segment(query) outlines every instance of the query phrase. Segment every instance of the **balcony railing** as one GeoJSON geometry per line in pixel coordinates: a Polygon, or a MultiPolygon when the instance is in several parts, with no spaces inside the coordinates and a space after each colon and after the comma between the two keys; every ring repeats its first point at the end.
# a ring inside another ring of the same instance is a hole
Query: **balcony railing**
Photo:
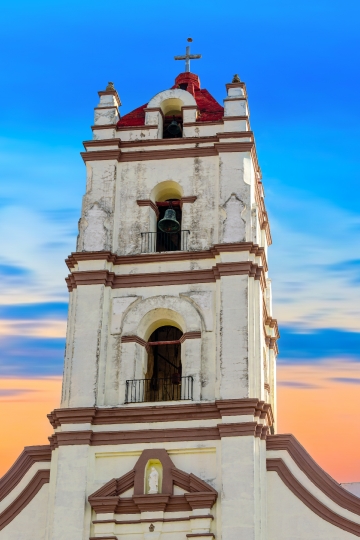
{"type": "Polygon", "coordinates": [[[126,380],[126,393],[125,402],[128,403],[155,402],[164,401],[187,400],[193,400],[193,377],[189,376],[179,378],[176,375],[170,378],[154,379],[148,379],[126,380]]]}
{"type": "Polygon", "coordinates": [[[188,238],[190,234],[190,230],[182,230],[175,233],[166,233],[162,231],[141,233],[141,253],[148,253],[172,251],[187,251],[188,247],[188,238]]]}

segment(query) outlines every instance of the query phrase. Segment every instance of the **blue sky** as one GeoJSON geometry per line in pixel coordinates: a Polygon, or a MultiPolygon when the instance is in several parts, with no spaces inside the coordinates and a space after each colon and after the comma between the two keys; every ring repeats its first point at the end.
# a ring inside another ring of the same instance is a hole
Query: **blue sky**
{"type": "Polygon", "coordinates": [[[220,103],[225,96],[225,85],[236,72],[247,84],[251,117],[263,179],[273,238],[269,256],[270,273],[273,280],[274,313],[280,324],[280,364],[330,360],[360,362],[360,294],[359,121],[359,74],[358,70],[360,2],[356,1],[262,1],[253,2],[197,0],[174,4],[162,0],[100,3],[93,1],[14,1],[3,6],[0,27],[1,68],[0,103],[0,275],[3,287],[0,293],[0,376],[51,376],[62,372],[67,299],[65,258],[74,249],[86,171],[79,154],[84,140],[90,139],[94,108],[98,100],[97,92],[113,80],[122,100],[121,114],[149,101],[155,93],[171,86],[176,75],[184,68],[172,58],[184,52],[188,35],[195,39],[191,50],[204,56],[192,64],[192,70],[220,103]]]}

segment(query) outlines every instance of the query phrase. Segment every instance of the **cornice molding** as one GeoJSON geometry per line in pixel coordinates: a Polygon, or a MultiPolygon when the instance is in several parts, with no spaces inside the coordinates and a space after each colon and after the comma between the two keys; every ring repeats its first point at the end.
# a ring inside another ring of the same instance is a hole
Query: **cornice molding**
{"type": "Polygon", "coordinates": [[[76,445],[103,446],[108,445],[143,443],[197,441],[202,441],[219,440],[224,437],[251,436],[265,438],[268,427],[254,422],[244,422],[242,423],[218,424],[217,426],[209,427],[158,429],[151,430],[147,429],[124,431],[95,431],[90,430],[76,431],[68,431],[58,432],[49,437],[50,445],[53,450],[61,446],[76,445]]]}
{"type": "Polygon", "coordinates": [[[114,96],[117,101],[117,105],[120,106],[121,106],[121,101],[119,96],[116,90],[114,89],[115,90],[111,90],[99,91],[98,93],[99,97],[103,96],[104,95],[110,95],[114,96]]]}
{"type": "Polygon", "coordinates": [[[209,146],[202,146],[157,150],[148,150],[130,151],[122,152],[121,149],[117,150],[96,150],[89,152],[80,152],[84,162],[104,160],[116,160],[119,162],[127,162],[142,161],[187,158],[215,156],[225,152],[252,152],[255,144],[252,140],[251,142],[216,142],[209,146]]]}
{"type": "Polygon", "coordinates": [[[160,215],[159,210],[155,203],[149,199],[145,199],[141,200],[138,200],[136,201],[139,207],[149,207],[153,210],[156,215],[157,219],[160,215]]]}
{"type": "MultiPolygon", "coordinates": [[[[121,343],[137,343],[142,346],[149,352],[151,346],[152,345],[138,336],[134,335],[129,335],[127,336],[122,336],[121,339],[121,343]]],[[[179,343],[183,343],[185,340],[192,339],[201,339],[201,332],[199,331],[192,331],[184,333],[178,341],[179,343]]]]}
{"type": "Polygon", "coordinates": [[[300,500],[313,512],[323,519],[331,524],[357,536],[360,536],[360,524],[351,521],[337,514],[326,506],[309,492],[295,477],[288,468],[282,459],[278,458],[268,458],[266,461],[267,467],[267,471],[276,472],[283,482],[294,495],[300,500]]]}
{"type": "Polygon", "coordinates": [[[259,281],[263,292],[266,287],[264,268],[250,261],[244,262],[218,263],[210,269],[166,272],[128,274],[116,274],[107,270],[77,271],[70,274],[65,278],[69,292],[79,286],[88,285],[101,285],[108,286],[112,288],[136,288],[201,283],[213,283],[224,277],[245,275],[259,281]]]}
{"type": "Polygon", "coordinates": [[[53,410],[47,417],[54,429],[66,424],[87,423],[94,425],[150,423],[157,422],[172,422],[188,420],[220,419],[227,416],[236,416],[249,415],[266,420],[267,425],[271,426],[273,422],[273,416],[271,405],[254,398],[218,400],[211,403],[181,404],[175,405],[151,405],[144,407],[134,407],[128,406],[109,408],[90,407],[86,408],[66,408],[53,410]]]}
{"type": "Polygon", "coordinates": [[[306,451],[293,435],[289,434],[280,434],[278,435],[272,435],[268,436],[266,443],[267,450],[283,450],[287,451],[298,467],[302,470],[312,483],[334,502],[340,506],[360,516],[360,499],[345,489],[321,468],[306,451]]]}
{"type": "Polygon", "coordinates": [[[110,146],[114,145],[123,149],[127,149],[139,147],[160,146],[184,146],[190,144],[204,144],[209,143],[213,144],[227,138],[237,139],[238,138],[250,138],[254,141],[254,135],[252,131],[241,131],[237,132],[220,132],[215,135],[210,136],[192,137],[185,137],[177,139],[155,139],[139,140],[123,141],[119,138],[103,139],[84,141],[83,144],[85,148],[101,146],[110,146]]]}
{"type": "Polygon", "coordinates": [[[51,449],[49,445],[44,445],[42,446],[33,446],[25,447],[23,451],[15,462],[4,476],[0,480],[0,501],[4,499],[16,486],[35,463],[42,462],[51,462],[51,449]]]}
{"type": "Polygon", "coordinates": [[[5,527],[27,506],[40,490],[44,484],[49,483],[50,477],[50,469],[45,470],[38,470],[25,488],[19,495],[0,515],[0,531],[5,527]]]}
{"type": "Polygon", "coordinates": [[[230,243],[216,244],[208,250],[198,251],[181,251],[161,253],[155,253],[119,256],[109,251],[81,252],[73,252],[65,261],[70,271],[78,262],[88,260],[104,260],[111,262],[115,265],[153,263],[203,259],[214,259],[221,253],[240,252],[247,251],[257,257],[261,257],[261,263],[266,273],[268,269],[266,258],[265,250],[257,244],[250,242],[242,242],[238,243],[230,243]]]}

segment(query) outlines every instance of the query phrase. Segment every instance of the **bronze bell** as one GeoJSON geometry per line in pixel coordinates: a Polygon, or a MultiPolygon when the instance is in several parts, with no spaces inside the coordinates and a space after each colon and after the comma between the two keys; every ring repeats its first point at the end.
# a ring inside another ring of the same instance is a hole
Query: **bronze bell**
{"type": "Polygon", "coordinates": [[[167,131],[170,135],[170,136],[175,138],[177,137],[181,137],[182,135],[181,127],[175,119],[175,117],[173,117],[173,119],[169,126],[168,125],[167,131]]]}
{"type": "Polygon", "coordinates": [[[170,208],[165,211],[164,219],[160,220],[158,224],[158,228],[163,232],[168,233],[175,233],[179,231],[180,229],[180,225],[178,221],[176,219],[176,211],[171,208],[170,208]]]}

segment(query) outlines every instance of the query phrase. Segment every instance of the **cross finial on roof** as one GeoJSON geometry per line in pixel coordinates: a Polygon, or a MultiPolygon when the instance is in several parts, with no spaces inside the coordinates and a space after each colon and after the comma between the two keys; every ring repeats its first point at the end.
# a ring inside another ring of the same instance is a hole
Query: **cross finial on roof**
{"type": "MultiPolygon", "coordinates": [[[[200,59],[202,55],[191,55],[190,52],[190,46],[189,44],[186,48],[186,55],[182,56],[175,56],[174,59],[177,60],[185,60],[185,72],[190,72],[190,59],[200,59]]],[[[193,41],[191,37],[186,40],[190,43],[193,41]]]]}

